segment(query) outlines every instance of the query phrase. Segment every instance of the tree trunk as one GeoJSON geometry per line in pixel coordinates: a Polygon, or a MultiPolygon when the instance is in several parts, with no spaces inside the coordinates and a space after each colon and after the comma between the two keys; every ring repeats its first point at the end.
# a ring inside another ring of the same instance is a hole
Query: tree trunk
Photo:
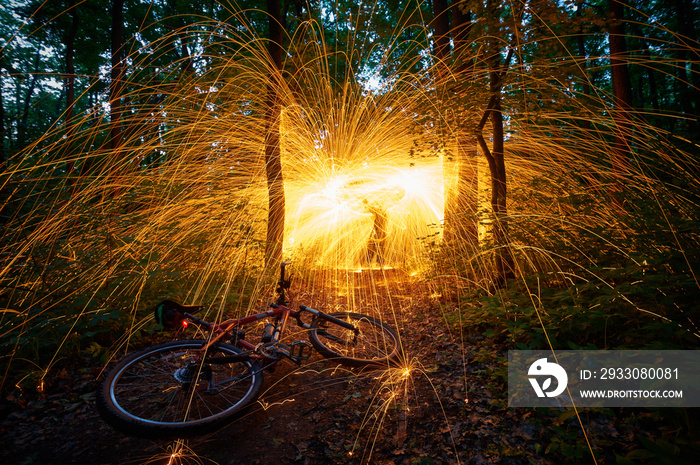
{"type": "Polygon", "coordinates": [[[462,127],[457,127],[457,155],[458,165],[456,194],[450,207],[452,214],[449,222],[446,210],[445,233],[445,241],[455,241],[468,250],[475,250],[478,246],[478,193],[479,189],[478,174],[478,164],[477,141],[469,129],[462,127]]]}
{"type": "Polygon", "coordinates": [[[496,194],[492,200],[492,208],[494,212],[494,241],[498,248],[496,255],[497,286],[503,285],[508,278],[513,276],[514,268],[513,259],[508,246],[507,215],[507,186],[504,153],[504,135],[503,118],[501,104],[501,75],[495,70],[490,72],[490,91],[496,97],[491,115],[491,120],[493,128],[493,149],[492,154],[496,171],[495,178],[492,172],[492,189],[496,194]]]}
{"type": "Polygon", "coordinates": [[[630,148],[628,140],[631,135],[632,127],[630,120],[630,115],[632,100],[631,84],[627,64],[627,52],[625,39],[624,14],[624,5],[618,0],[609,0],[609,5],[611,16],[609,31],[610,54],[614,102],[613,116],[615,124],[615,129],[612,158],[611,162],[613,178],[612,194],[613,198],[619,200],[617,198],[622,189],[622,176],[625,170],[625,166],[629,157],[630,148]]]}
{"type": "MultiPolygon", "coordinates": [[[[589,78],[587,72],[587,58],[585,46],[583,24],[579,24],[579,32],[577,39],[578,50],[581,63],[581,68],[583,76],[583,83],[582,81],[583,92],[587,99],[587,101],[591,94],[591,87],[589,78]]],[[[576,17],[581,19],[584,2],[580,0],[577,3],[576,17]]],[[[587,117],[583,123],[583,128],[586,132],[590,130],[590,121],[587,117]]]]}
{"type": "Polygon", "coordinates": [[[21,93],[22,95],[21,79],[15,79],[14,100],[15,115],[10,115],[10,121],[15,123],[10,125],[11,136],[10,137],[10,149],[12,153],[18,152],[19,145],[20,133],[19,120],[21,116],[20,107],[21,109],[21,93]],[[12,137],[12,131],[14,132],[14,137],[12,137]],[[14,131],[11,129],[14,125],[14,131]]]}
{"type": "Polygon", "coordinates": [[[497,216],[506,214],[506,196],[507,196],[505,167],[504,158],[504,133],[500,91],[501,91],[501,80],[497,70],[490,71],[490,91],[494,97],[494,104],[490,116],[493,132],[492,150],[495,166],[495,172],[493,177],[493,184],[492,207],[497,216]]]}
{"type": "MultiPolygon", "coordinates": [[[[3,68],[0,63],[0,172],[4,171],[5,167],[6,156],[5,147],[5,138],[6,134],[5,123],[5,119],[4,100],[2,91],[3,87],[2,72],[3,68]]],[[[0,61],[2,58],[0,54],[0,61]]]]}
{"type": "MultiPolygon", "coordinates": [[[[458,165],[456,196],[451,205],[446,206],[445,240],[457,239],[467,250],[478,248],[478,194],[479,190],[477,141],[473,133],[472,128],[463,123],[456,126],[457,136],[457,157],[458,165]],[[451,210],[452,216],[449,222],[447,213],[451,210]]],[[[469,43],[469,34],[471,27],[471,16],[462,12],[456,3],[452,9],[455,70],[458,82],[456,99],[462,98],[468,83],[473,82],[473,74],[468,71],[467,50],[469,43]]],[[[466,119],[466,114],[460,116],[466,119]]]]}
{"type": "Polygon", "coordinates": [[[492,232],[496,248],[495,261],[495,273],[494,286],[499,287],[505,284],[506,280],[514,276],[514,260],[508,244],[507,217],[507,182],[504,155],[504,133],[501,103],[501,95],[502,81],[513,54],[513,50],[511,49],[502,68],[498,62],[499,54],[494,54],[492,58],[489,89],[491,94],[489,103],[475,131],[477,135],[477,140],[488,162],[491,176],[491,204],[493,216],[493,227],[492,232]],[[490,150],[482,134],[483,128],[489,118],[492,124],[492,138],[493,149],[490,150]]]}
{"type": "Polygon", "coordinates": [[[698,55],[698,49],[700,45],[697,41],[694,23],[695,15],[695,8],[689,0],[675,0],[673,3],[674,11],[678,20],[678,28],[680,45],[676,47],[676,55],[677,61],[676,65],[678,96],[680,105],[686,118],[685,123],[686,129],[692,138],[699,138],[700,122],[698,118],[700,114],[700,76],[698,76],[698,60],[689,59],[691,53],[698,55]],[[688,65],[690,61],[690,78],[688,74],[688,65]]]}
{"type": "MultiPolygon", "coordinates": [[[[446,91],[448,71],[448,59],[450,51],[449,20],[446,0],[432,0],[433,18],[431,24],[433,31],[433,55],[435,63],[434,67],[436,76],[435,87],[436,97],[442,100],[447,98],[446,91]]],[[[444,202],[444,226],[443,237],[446,243],[454,243],[458,238],[457,218],[459,214],[459,175],[457,175],[457,185],[452,184],[451,179],[454,175],[454,171],[451,167],[452,163],[456,163],[458,170],[460,166],[459,147],[457,147],[457,153],[454,159],[443,157],[443,166],[444,202]]],[[[441,118],[436,123],[441,128],[445,128],[441,118]]],[[[442,137],[447,138],[444,130],[440,130],[442,137]]]]}
{"type": "Polygon", "coordinates": [[[110,132],[109,147],[113,153],[113,163],[119,163],[118,150],[121,145],[122,139],[122,129],[121,124],[122,108],[123,80],[124,76],[123,45],[123,12],[124,0],[113,0],[112,11],[111,52],[111,73],[110,96],[110,132]]]}
{"type": "Polygon", "coordinates": [[[434,17],[433,21],[434,41],[434,54],[437,60],[437,64],[439,86],[444,86],[447,75],[448,66],[447,65],[447,60],[449,56],[450,49],[449,26],[449,20],[447,4],[447,0],[432,0],[434,17]]]}
{"type": "Polygon", "coordinates": [[[27,89],[23,105],[23,109],[18,124],[18,133],[17,137],[19,150],[25,147],[28,118],[32,97],[38,80],[40,71],[39,68],[41,63],[40,54],[38,50],[34,57],[32,77],[31,81],[27,89]]]}
{"type": "MultiPolygon", "coordinates": [[[[72,145],[72,138],[74,130],[74,114],[75,92],[75,69],[74,65],[75,41],[78,29],[78,15],[75,0],[70,1],[71,26],[66,37],[65,45],[66,47],[65,57],[66,65],[66,115],[65,120],[66,130],[66,134],[69,144],[72,145]]],[[[74,161],[70,161],[67,168],[67,174],[70,175],[74,167],[74,161]]],[[[72,158],[74,154],[70,152],[69,156],[72,158]]]]}
{"type": "MultiPolygon", "coordinates": [[[[649,83],[649,88],[652,107],[654,111],[654,115],[658,114],[660,109],[658,97],[658,89],[655,70],[651,67],[647,67],[646,70],[647,76],[649,83]]],[[[651,63],[651,56],[650,51],[648,47],[645,42],[644,57],[651,63]]]]}
{"type": "Polygon", "coordinates": [[[269,15],[269,43],[268,50],[272,59],[272,67],[266,93],[266,116],[265,163],[268,192],[268,217],[266,241],[266,264],[273,266],[281,261],[284,241],[285,205],[284,183],[281,163],[280,134],[281,104],[277,90],[281,83],[282,51],[283,36],[280,0],[267,0],[267,7],[269,15]]]}

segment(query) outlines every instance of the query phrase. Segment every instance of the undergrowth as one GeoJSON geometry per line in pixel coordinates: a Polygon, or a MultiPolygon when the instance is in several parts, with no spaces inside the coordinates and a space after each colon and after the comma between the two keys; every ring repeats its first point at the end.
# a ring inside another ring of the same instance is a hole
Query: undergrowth
{"type": "MultiPolygon", "coordinates": [[[[64,181],[48,182],[39,192],[36,186],[19,184],[15,187],[21,194],[2,213],[13,212],[12,216],[2,218],[4,229],[0,237],[0,265],[5,271],[0,283],[0,390],[35,386],[33,380],[66,365],[78,363],[86,357],[96,363],[102,363],[132,347],[154,340],[156,328],[151,312],[158,302],[168,298],[189,304],[194,289],[198,289],[196,300],[211,309],[226,308],[231,315],[245,311],[253,295],[259,270],[253,258],[239,266],[233,275],[226,260],[231,256],[235,257],[242,246],[247,246],[245,257],[255,257],[261,247],[260,243],[249,239],[244,243],[250,224],[237,226],[242,231],[232,231],[222,242],[218,228],[191,230],[182,228],[182,219],[175,214],[157,222],[159,209],[172,199],[164,198],[153,200],[163,187],[156,185],[134,186],[120,197],[113,198],[106,194],[84,199],[68,212],[63,209],[71,200],[75,187],[64,181]],[[219,245],[217,258],[210,258],[212,243],[219,245]]],[[[202,216],[225,223],[225,219],[214,218],[205,211],[202,216]]],[[[168,190],[170,196],[181,195],[177,189],[168,190]]]]}
{"type": "MultiPolygon", "coordinates": [[[[700,210],[694,202],[659,205],[657,198],[639,193],[625,197],[623,215],[604,221],[590,219],[593,212],[600,211],[606,199],[584,192],[555,199],[560,216],[520,216],[516,208],[509,220],[511,248],[519,275],[500,287],[469,284],[488,282],[489,276],[475,276],[475,266],[466,259],[458,272],[467,284],[441,302],[441,317],[451,330],[476,347],[473,363],[487,362],[492,368],[483,371],[482,378],[493,392],[507,393],[507,350],[625,350],[700,349],[700,332],[696,326],[700,310],[700,288],[692,266],[700,262],[700,210]]],[[[641,408],[613,409],[588,408],[579,410],[583,426],[599,463],[638,464],[693,463],[700,452],[699,439],[700,413],[695,409],[666,408],[662,409],[641,408]]],[[[534,409],[539,426],[547,431],[548,443],[541,444],[537,453],[558,461],[574,463],[591,463],[591,454],[574,409],[534,409]]],[[[537,204],[537,188],[529,193],[528,202],[537,204]]],[[[482,244],[482,257],[489,257],[488,244],[482,244]]],[[[452,258],[456,253],[449,249],[440,253],[452,258]]],[[[544,204],[553,199],[538,199],[544,204]]]]}

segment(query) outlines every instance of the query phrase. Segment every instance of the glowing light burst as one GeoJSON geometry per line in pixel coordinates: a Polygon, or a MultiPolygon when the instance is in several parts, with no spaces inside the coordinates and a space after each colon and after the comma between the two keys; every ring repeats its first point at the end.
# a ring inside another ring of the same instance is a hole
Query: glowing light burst
{"type": "Polygon", "coordinates": [[[411,166],[407,160],[404,164],[408,168],[401,168],[384,163],[366,162],[342,168],[328,179],[316,174],[312,166],[304,173],[308,178],[304,180],[287,182],[290,213],[287,223],[287,251],[293,255],[298,251],[303,251],[319,264],[345,268],[353,268],[372,265],[367,254],[367,249],[372,237],[377,215],[385,215],[384,234],[382,249],[382,266],[405,266],[422,264],[422,246],[420,239],[439,232],[444,213],[444,193],[442,179],[442,167],[439,159],[421,168],[411,166]]]}

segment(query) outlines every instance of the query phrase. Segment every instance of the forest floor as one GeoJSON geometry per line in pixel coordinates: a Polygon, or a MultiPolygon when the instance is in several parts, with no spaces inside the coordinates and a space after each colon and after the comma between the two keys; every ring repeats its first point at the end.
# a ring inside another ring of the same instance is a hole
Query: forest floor
{"type": "MultiPolygon", "coordinates": [[[[15,391],[0,401],[0,464],[164,464],[177,463],[222,464],[414,464],[525,464],[594,463],[577,418],[566,411],[548,412],[507,407],[503,378],[508,347],[485,344],[480,334],[455,334],[426,299],[414,298],[418,291],[410,280],[396,280],[388,292],[393,299],[392,308],[402,313],[394,321],[401,335],[410,376],[402,369],[380,372],[349,371],[316,355],[299,368],[287,363],[266,374],[258,402],[232,424],[208,436],[179,442],[153,441],[130,437],[112,429],[99,418],[95,406],[95,391],[102,366],[86,360],[81,367],[66,366],[48,382],[42,395],[15,391]]],[[[634,433],[608,413],[587,412],[584,424],[598,463],[615,463],[614,452],[623,456],[634,446],[634,433]]]]}

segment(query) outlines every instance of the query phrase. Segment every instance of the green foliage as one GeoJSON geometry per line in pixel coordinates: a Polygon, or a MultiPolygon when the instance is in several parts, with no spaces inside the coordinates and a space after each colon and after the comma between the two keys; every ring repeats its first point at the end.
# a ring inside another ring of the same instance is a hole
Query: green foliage
{"type": "Polygon", "coordinates": [[[700,448],[694,443],[682,439],[675,443],[662,439],[653,440],[643,437],[639,438],[643,448],[635,449],[631,451],[624,456],[616,455],[618,465],[630,465],[642,463],[647,463],[655,465],[690,465],[696,462],[697,454],[700,453],[700,448]]]}
{"type": "Polygon", "coordinates": [[[637,434],[635,447],[625,453],[616,454],[617,463],[627,465],[651,464],[655,465],[676,464],[690,464],[695,463],[700,450],[698,443],[698,426],[700,422],[700,416],[695,409],[650,409],[641,413],[634,419],[636,428],[652,428],[652,435],[637,434]]]}
{"type": "MultiPolygon", "coordinates": [[[[531,271],[495,294],[483,296],[480,290],[462,297],[458,314],[446,314],[447,321],[474,330],[481,330],[486,337],[524,349],[563,349],[584,347],[611,348],[696,348],[700,344],[694,324],[699,313],[700,291],[693,275],[688,271],[688,261],[697,256],[697,250],[679,249],[671,244],[666,249],[659,230],[646,229],[639,231],[639,236],[628,237],[629,243],[657,243],[656,249],[635,260],[632,253],[614,253],[597,240],[599,231],[594,228],[578,236],[575,250],[569,240],[551,244],[549,250],[556,251],[557,256],[566,256],[567,249],[577,259],[565,262],[555,269],[531,271]],[[586,249],[585,256],[579,252],[586,249]]],[[[688,219],[688,223],[698,223],[693,219],[688,219]]]]}
{"type": "MultiPolygon", "coordinates": [[[[509,224],[511,245],[521,274],[501,288],[477,287],[462,290],[459,301],[446,301],[440,310],[445,322],[474,346],[477,354],[471,361],[475,364],[496,360],[503,351],[517,349],[697,349],[700,345],[696,323],[700,314],[700,289],[696,280],[694,267],[700,262],[700,248],[697,233],[700,228],[697,200],[687,191],[684,202],[663,202],[658,199],[674,199],[667,185],[629,186],[624,195],[624,210],[607,208],[609,200],[599,192],[592,193],[559,179],[548,182],[536,180],[531,187],[512,191],[513,208],[509,224]],[[532,214],[551,209],[553,204],[558,215],[532,214]],[[625,212],[607,216],[607,211],[625,212]]],[[[638,464],[692,463],[697,454],[697,413],[692,409],[659,409],[635,410],[585,409],[580,413],[595,454],[613,448],[618,463],[638,464]],[[616,443],[610,435],[596,432],[595,425],[613,423],[618,431],[629,429],[634,445],[616,443]],[[651,436],[641,431],[654,431],[651,436]]],[[[546,439],[536,453],[556,462],[586,462],[591,453],[574,412],[538,409],[546,439]]],[[[494,369],[482,372],[485,385],[493,392],[506,390],[506,379],[494,369]]],[[[463,276],[473,276],[472,268],[460,270],[463,276]]],[[[688,173],[676,172],[680,184],[688,173]]]]}
{"type": "Polygon", "coordinates": [[[574,427],[564,428],[555,425],[552,429],[555,434],[552,438],[551,442],[545,449],[545,454],[559,455],[569,460],[579,461],[590,454],[585,442],[580,439],[581,433],[579,428],[574,427]]]}

